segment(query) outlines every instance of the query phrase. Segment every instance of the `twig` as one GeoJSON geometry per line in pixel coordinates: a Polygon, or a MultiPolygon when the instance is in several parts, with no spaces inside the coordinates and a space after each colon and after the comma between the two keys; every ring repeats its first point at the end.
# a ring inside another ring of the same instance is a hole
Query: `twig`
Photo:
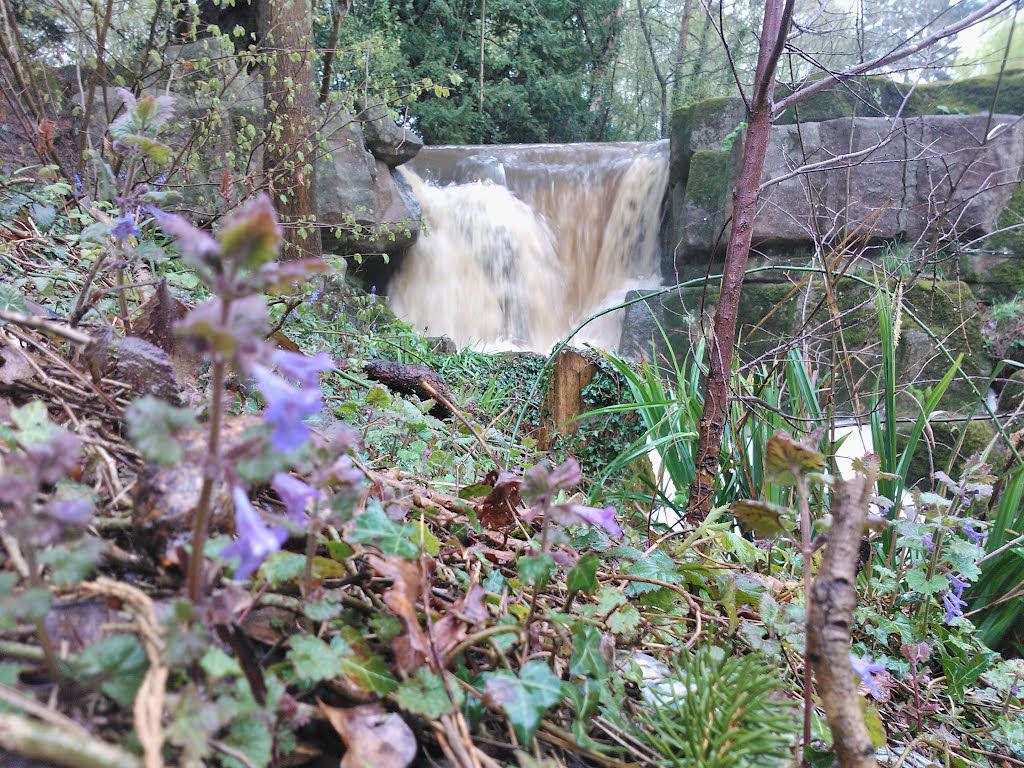
{"type": "Polygon", "coordinates": [[[91,336],[72,327],[37,316],[15,311],[0,309],[0,320],[13,323],[20,326],[37,330],[42,330],[64,338],[76,344],[85,345],[93,341],[91,336]]]}
{"type": "Polygon", "coordinates": [[[0,748],[33,760],[37,760],[66,768],[142,768],[140,761],[134,756],[113,745],[96,738],[81,728],[71,729],[38,722],[15,714],[0,713],[0,748]]]}

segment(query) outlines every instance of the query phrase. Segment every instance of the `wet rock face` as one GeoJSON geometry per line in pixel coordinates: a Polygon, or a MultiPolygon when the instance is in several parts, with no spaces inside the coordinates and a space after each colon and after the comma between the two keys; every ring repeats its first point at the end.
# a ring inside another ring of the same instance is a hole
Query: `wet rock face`
{"type": "MultiPolygon", "coordinates": [[[[993,234],[1019,181],[1024,160],[1024,127],[1013,115],[1009,115],[929,115],[896,120],[880,117],[855,117],[774,127],[761,182],[785,179],[765,190],[754,228],[754,246],[789,246],[812,243],[815,231],[840,237],[843,232],[860,232],[873,239],[914,242],[935,232],[970,238],[993,234]],[[794,169],[811,165],[812,172],[794,173],[794,169]]],[[[709,138],[707,126],[724,128],[725,122],[703,121],[701,131],[692,130],[690,136],[700,140],[690,147],[673,147],[673,162],[686,164],[684,169],[673,168],[676,242],[682,243],[689,257],[705,256],[716,248],[720,226],[731,216],[731,188],[740,160],[739,151],[727,152],[709,138]]]]}

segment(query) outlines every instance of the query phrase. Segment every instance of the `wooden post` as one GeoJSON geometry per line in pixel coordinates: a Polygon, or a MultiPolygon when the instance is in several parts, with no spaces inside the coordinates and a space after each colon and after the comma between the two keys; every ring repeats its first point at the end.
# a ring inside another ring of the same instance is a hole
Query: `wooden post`
{"type": "Polygon", "coordinates": [[[538,445],[541,450],[549,450],[558,435],[574,435],[578,428],[578,423],[570,421],[581,414],[582,402],[581,392],[583,388],[590,384],[597,372],[597,366],[576,351],[564,348],[558,355],[549,379],[546,392],[541,404],[538,435],[538,445]]]}

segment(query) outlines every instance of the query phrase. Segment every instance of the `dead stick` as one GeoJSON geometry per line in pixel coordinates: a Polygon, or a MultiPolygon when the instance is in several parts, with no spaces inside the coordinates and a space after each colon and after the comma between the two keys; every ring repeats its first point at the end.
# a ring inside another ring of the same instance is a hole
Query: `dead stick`
{"type": "Polygon", "coordinates": [[[865,476],[860,475],[847,482],[839,480],[835,488],[832,509],[833,523],[819,571],[813,582],[808,618],[808,655],[834,738],[837,761],[840,768],[876,768],[875,750],[863,718],[856,674],[850,661],[851,629],[857,598],[855,589],[859,548],[863,536],[872,483],[865,476]]]}

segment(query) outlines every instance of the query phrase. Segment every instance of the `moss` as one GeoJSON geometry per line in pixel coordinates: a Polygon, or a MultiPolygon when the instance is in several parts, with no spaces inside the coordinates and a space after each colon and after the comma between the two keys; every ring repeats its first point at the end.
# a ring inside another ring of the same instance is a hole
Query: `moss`
{"type": "MultiPolygon", "coordinates": [[[[934,441],[934,445],[923,437],[914,453],[908,471],[907,482],[928,481],[932,474],[933,470],[947,472],[953,479],[957,479],[963,471],[968,460],[983,451],[996,434],[996,430],[988,419],[974,419],[969,421],[933,421],[930,425],[934,441]]],[[[906,445],[906,434],[902,429],[897,441],[897,449],[902,452],[906,445]]]]}
{"type": "Polygon", "coordinates": [[[993,97],[996,96],[994,112],[998,113],[1019,114],[1024,108],[1024,70],[1012,70],[1004,74],[1000,82],[996,74],[986,75],[958,80],[920,85],[910,96],[904,114],[908,117],[933,114],[970,114],[987,113],[993,106],[993,97]]]}
{"type": "Polygon", "coordinates": [[[708,136],[723,138],[731,132],[742,119],[742,103],[737,97],[716,97],[678,108],[673,112],[671,120],[671,149],[670,166],[671,170],[670,183],[687,183],[692,169],[692,159],[695,153],[693,136],[697,133],[705,142],[708,136]]]}
{"type": "MultiPolygon", "coordinates": [[[[782,125],[795,123],[798,115],[801,122],[813,122],[853,116],[878,117],[895,113],[904,99],[899,86],[885,76],[869,76],[849,80],[844,83],[834,83],[799,103],[796,108],[789,109],[776,120],[776,124],[782,125]]],[[[792,86],[780,84],[776,91],[776,102],[793,92],[792,86]]]]}
{"type": "Polygon", "coordinates": [[[730,170],[729,161],[730,153],[725,151],[701,151],[693,154],[690,164],[689,176],[686,189],[686,202],[696,206],[709,213],[713,213],[721,210],[726,206],[730,185],[730,170]]]}
{"type": "MultiPolygon", "coordinates": [[[[797,108],[788,110],[775,121],[779,125],[795,123],[797,114],[802,122],[820,121],[852,116],[873,117],[895,114],[902,104],[904,118],[936,114],[975,114],[988,112],[992,106],[997,87],[997,75],[985,75],[972,78],[920,85],[911,91],[909,86],[898,84],[883,76],[872,76],[847,80],[842,84],[834,83],[800,103],[797,108]],[[910,96],[903,106],[905,94],[910,96]]],[[[1006,72],[998,86],[995,108],[996,113],[1019,114],[1024,108],[1024,69],[1006,72]]],[[[792,93],[792,87],[781,83],[776,92],[776,102],[792,93]]]]}

